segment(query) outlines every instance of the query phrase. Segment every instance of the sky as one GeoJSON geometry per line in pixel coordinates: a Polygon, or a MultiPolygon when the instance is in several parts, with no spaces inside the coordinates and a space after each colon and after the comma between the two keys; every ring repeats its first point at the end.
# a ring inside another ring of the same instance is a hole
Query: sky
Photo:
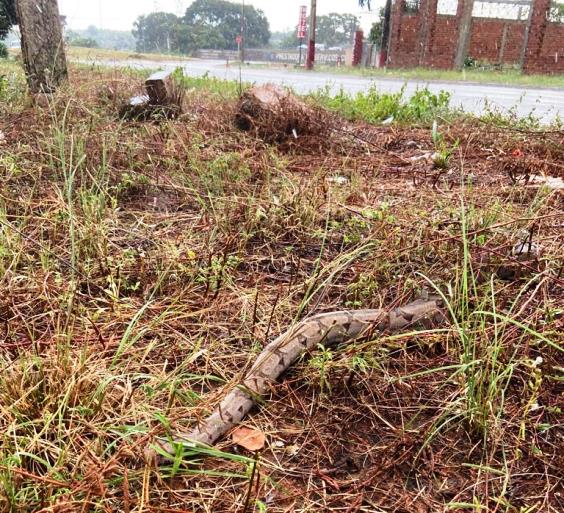
{"type": "MultiPolygon", "coordinates": [[[[59,0],[59,8],[62,14],[67,16],[67,23],[70,28],[79,29],[85,28],[89,25],[95,25],[106,29],[131,30],[135,20],[139,15],[146,14],[157,10],[182,14],[192,2],[188,0],[59,0]]],[[[252,5],[263,10],[269,20],[272,31],[280,31],[292,28],[297,24],[300,5],[310,5],[309,0],[245,0],[247,4],[252,5]]],[[[374,6],[371,13],[366,9],[359,8],[357,0],[318,0],[318,14],[322,15],[332,12],[356,14],[361,20],[361,25],[365,30],[369,30],[375,18],[374,12],[378,9],[383,0],[374,6]]]]}

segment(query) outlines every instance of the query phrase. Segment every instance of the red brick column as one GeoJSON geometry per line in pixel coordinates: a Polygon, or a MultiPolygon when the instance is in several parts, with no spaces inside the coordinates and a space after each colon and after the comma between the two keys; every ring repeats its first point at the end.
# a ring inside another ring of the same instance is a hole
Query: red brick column
{"type": "Polygon", "coordinates": [[[400,40],[403,9],[403,0],[394,0],[391,18],[391,29],[389,49],[389,55],[388,64],[393,67],[397,67],[398,63],[396,62],[401,42],[400,40]]]}
{"type": "Polygon", "coordinates": [[[356,67],[360,65],[363,55],[363,50],[364,34],[362,30],[357,30],[355,33],[355,40],[353,52],[353,58],[352,65],[356,67]]]}
{"type": "Polygon", "coordinates": [[[523,71],[527,73],[538,71],[542,71],[541,54],[548,22],[548,15],[551,5],[551,0],[533,0],[532,14],[531,16],[527,47],[525,50],[525,57],[523,65],[523,71]]]}
{"type": "Polygon", "coordinates": [[[420,40],[421,50],[419,62],[419,66],[429,66],[431,61],[437,18],[437,8],[438,0],[422,0],[420,11],[420,16],[422,16],[421,35],[420,40]]]}

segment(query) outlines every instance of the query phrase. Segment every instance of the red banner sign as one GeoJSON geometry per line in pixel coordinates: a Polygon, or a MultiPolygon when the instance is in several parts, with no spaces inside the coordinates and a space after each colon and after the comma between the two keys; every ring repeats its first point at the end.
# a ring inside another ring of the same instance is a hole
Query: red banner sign
{"type": "Polygon", "coordinates": [[[307,28],[307,7],[305,6],[301,6],[300,9],[300,14],[298,28],[298,38],[303,40],[306,36],[307,28]]]}

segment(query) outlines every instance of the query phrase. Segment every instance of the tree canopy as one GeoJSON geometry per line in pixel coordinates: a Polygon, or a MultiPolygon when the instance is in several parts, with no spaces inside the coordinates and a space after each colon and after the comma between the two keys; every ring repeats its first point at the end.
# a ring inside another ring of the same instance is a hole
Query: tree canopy
{"type": "Polygon", "coordinates": [[[0,0],[0,40],[5,38],[12,26],[16,24],[16,17],[15,0],[0,0]]]}
{"type": "MultiPolygon", "coordinates": [[[[236,38],[241,32],[242,4],[236,4],[223,0],[195,0],[187,10],[182,22],[192,30],[198,32],[200,37],[199,46],[202,47],[237,50],[236,38]],[[205,44],[208,37],[210,38],[210,45],[205,44]]],[[[269,23],[263,11],[247,5],[244,9],[244,30],[245,46],[251,48],[265,46],[269,43],[270,36],[269,23]]]]}
{"type": "Polygon", "coordinates": [[[379,20],[373,23],[368,38],[370,42],[376,45],[379,49],[382,45],[383,31],[383,25],[385,9],[383,6],[379,11],[379,20]]]}
{"type": "MultiPolygon", "coordinates": [[[[137,41],[137,51],[155,51],[160,52],[169,51],[187,53],[199,48],[236,50],[238,45],[236,38],[241,34],[242,4],[236,4],[223,0],[196,0],[190,6],[183,17],[179,18],[169,13],[155,13],[139,17],[135,23],[133,33],[137,41]]],[[[268,20],[262,11],[251,6],[245,6],[244,15],[244,32],[245,46],[249,48],[266,46],[270,38],[270,32],[268,20]]]]}
{"type": "Polygon", "coordinates": [[[136,39],[136,47],[138,52],[162,52],[178,51],[178,26],[180,22],[179,18],[175,15],[171,13],[161,12],[156,12],[146,15],[140,16],[134,23],[133,35],[136,39]]]}
{"type": "Polygon", "coordinates": [[[135,39],[130,31],[123,31],[99,28],[93,25],[89,25],[86,29],[70,29],[66,30],[66,39],[71,46],[85,46],[94,47],[93,44],[100,48],[133,51],[137,45],[135,39]]]}
{"type": "MultiPolygon", "coordinates": [[[[316,40],[319,44],[323,44],[328,47],[343,46],[352,44],[354,35],[359,25],[359,20],[356,16],[349,14],[330,13],[330,14],[317,17],[317,25],[316,40]]],[[[283,42],[283,46],[287,48],[294,47],[297,43],[297,36],[298,26],[283,42]]]]}

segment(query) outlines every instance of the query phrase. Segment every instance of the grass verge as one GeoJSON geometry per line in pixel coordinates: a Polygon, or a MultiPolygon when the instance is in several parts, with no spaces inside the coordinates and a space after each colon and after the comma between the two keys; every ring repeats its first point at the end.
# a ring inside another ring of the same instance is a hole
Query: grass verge
{"type": "Polygon", "coordinates": [[[140,91],[142,76],[115,70],[74,68],[70,85],[56,94],[48,108],[31,108],[20,71],[9,63],[0,91],[0,171],[3,185],[0,204],[0,511],[205,511],[391,511],[562,512],[562,368],[564,278],[562,274],[562,192],[529,179],[535,173],[563,177],[561,131],[508,130],[508,124],[451,116],[446,103],[429,98],[379,97],[376,92],[356,98],[319,96],[316,100],[346,117],[328,141],[307,137],[281,147],[234,129],[236,86],[209,79],[187,79],[187,114],[174,121],[122,123],[117,116],[120,101],[140,91]],[[260,455],[249,454],[226,440],[213,450],[179,456],[167,466],[155,467],[145,460],[145,449],[174,429],[185,429],[207,414],[266,344],[296,319],[320,311],[398,305],[435,287],[444,296],[452,322],[441,329],[361,341],[352,346],[321,351],[296,365],[246,423],[267,434],[267,446],[260,455]],[[379,122],[393,113],[395,122],[386,127],[379,122]],[[518,250],[529,241],[539,252],[518,250]]]}

